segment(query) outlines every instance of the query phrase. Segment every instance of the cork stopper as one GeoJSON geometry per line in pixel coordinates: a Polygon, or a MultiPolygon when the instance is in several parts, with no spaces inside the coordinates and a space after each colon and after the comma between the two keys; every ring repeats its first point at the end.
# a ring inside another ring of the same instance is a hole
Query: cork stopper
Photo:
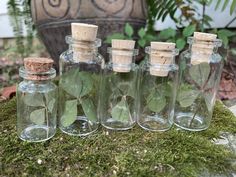
{"type": "Polygon", "coordinates": [[[213,34],[197,32],[194,32],[194,36],[193,37],[194,41],[192,45],[192,49],[191,64],[195,65],[198,64],[205,62],[207,62],[208,63],[213,52],[214,46],[214,41],[216,40],[217,36],[218,35],[213,34]]]}
{"type": "Polygon", "coordinates": [[[175,49],[175,43],[159,42],[151,42],[150,57],[150,74],[152,75],[164,77],[168,75],[169,72],[168,67],[169,65],[173,64],[173,56],[174,56],[173,52],[175,49]]]}
{"type": "MultiPolygon", "coordinates": [[[[29,80],[46,80],[48,79],[48,75],[50,75],[50,73],[45,73],[51,71],[53,64],[53,60],[48,58],[36,58],[30,57],[32,58],[24,58],[24,67],[27,73],[25,78],[29,80]]],[[[52,73],[55,74],[55,73],[56,72],[52,73]]]]}
{"type": "Polygon", "coordinates": [[[112,40],[112,51],[111,51],[113,66],[113,70],[117,72],[128,72],[131,70],[131,66],[134,53],[134,51],[135,41],[131,40],[112,40]]]}
{"type": "Polygon", "coordinates": [[[93,59],[93,49],[94,45],[93,45],[96,39],[97,34],[98,26],[89,24],[81,23],[72,23],[71,26],[72,38],[77,41],[78,41],[78,44],[74,45],[73,48],[73,57],[74,61],[83,62],[87,62],[93,59]]]}
{"type": "Polygon", "coordinates": [[[210,41],[210,42],[214,41],[217,37],[217,35],[216,34],[206,33],[198,32],[194,32],[194,37],[196,40],[205,41],[210,41]]]}
{"type": "Polygon", "coordinates": [[[24,65],[25,69],[31,72],[39,73],[43,72],[47,72],[48,71],[52,68],[53,64],[53,60],[48,58],[24,58],[24,65]]]}

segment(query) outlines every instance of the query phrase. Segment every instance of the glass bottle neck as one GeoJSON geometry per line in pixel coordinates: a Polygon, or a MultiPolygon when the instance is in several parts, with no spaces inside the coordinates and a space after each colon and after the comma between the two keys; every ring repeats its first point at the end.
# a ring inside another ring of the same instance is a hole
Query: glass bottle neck
{"type": "Polygon", "coordinates": [[[72,58],[74,62],[86,62],[84,63],[91,62],[93,59],[94,61],[94,57],[98,52],[98,47],[102,46],[101,45],[101,40],[99,39],[95,39],[95,41],[87,41],[77,40],[73,38],[70,36],[66,36],[66,42],[69,46],[69,50],[72,51],[73,55],[73,58],[72,58]]]}
{"type": "Polygon", "coordinates": [[[69,44],[69,50],[74,51],[72,52],[82,53],[80,54],[85,53],[93,53],[93,54],[98,52],[98,47],[93,47],[95,46],[88,45],[85,43],[83,44],[69,44]]]}
{"type": "Polygon", "coordinates": [[[34,80],[24,79],[23,81],[27,83],[29,83],[37,85],[44,85],[49,83],[53,80],[50,79],[46,80],[34,80]]]}
{"type": "Polygon", "coordinates": [[[215,53],[219,50],[217,49],[222,46],[222,41],[218,39],[211,41],[201,40],[197,40],[193,37],[189,37],[187,41],[189,45],[189,50],[191,51],[195,49],[196,49],[195,51],[201,52],[205,52],[210,51],[214,53],[215,53]]]}
{"type": "Polygon", "coordinates": [[[218,49],[222,44],[222,41],[218,39],[213,40],[209,41],[205,40],[200,40],[193,37],[189,37],[188,39],[189,49],[190,52],[189,52],[191,60],[191,64],[193,64],[193,65],[205,62],[207,63],[212,62],[218,62],[221,60],[217,53],[218,49]]]}
{"type": "Polygon", "coordinates": [[[111,67],[112,65],[113,70],[117,72],[129,72],[131,70],[132,66],[135,62],[135,56],[138,55],[138,50],[136,49],[118,49],[116,48],[108,47],[107,52],[108,52],[110,57],[109,64],[111,67]]]}
{"type": "Polygon", "coordinates": [[[47,82],[54,78],[55,78],[56,74],[56,70],[52,68],[48,71],[44,72],[32,72],[27,70],[23,67],[22,66],[19,70],[19,74],[21,78],[22,77],[25,81],[28,81],[40,83],[43,82],[41,83],[47,82]]]}
{"type": "Polygon", "coordinates": [[[168,50],[164,50],[150,49],[152,48],[148,46],[148,47],[145,48],[145,53],[148,54],[149,58],[148,63],[150,65],[170,65],[175,64],[175,55],[176,57],[179,53],[179,51],[178,49],[168,50]]]}

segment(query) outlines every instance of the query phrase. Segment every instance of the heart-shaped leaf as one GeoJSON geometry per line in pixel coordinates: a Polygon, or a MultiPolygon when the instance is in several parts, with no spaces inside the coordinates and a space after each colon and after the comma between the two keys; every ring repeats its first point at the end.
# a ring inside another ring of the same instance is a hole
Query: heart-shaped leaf
{"type": "Polygon", "coordinates": [[[131,38],[134,32],[133,27],[128,23],[126,23],[125,28],[125,32],[127,35],[127,36],[131,38]]]}
{"type": "Polygon", "coordinates": [[[28,93],[23,97],[24,103],[28,106],[37,106],[35,107],[40,106],[45,107],[45,104],[43,98],[43,94],[41,93],[36,93],[30,94],[32,93],[28,93]]]}
{"type": "Polygon", "coordinates": [[[74,69],[70,71],[69,71],[61,76],[60,82],[59,86],[65,90],[68,93],[73,96],[77,98],[79,98],[86,95],[87,94],[92,91],[93,85],[93,80],[90,73],[89,72],[81,71],[80,73],[79,69],[74,69]]]}
{"type": "Polygon", "coordinates": [[[135,72],[127,73],[119,73],[118,75],[114,75],[113,77],[113,81],[114,81],[112,86],[113,88],[115,84],[117,86],[114,88],[120,90],[123,95],[130,96],[134,98],[135,96],[135,92],[137,85],[136,87],[137,81],[137,75],[138,75],[137,71],[133,71],[135,72]]]}
{"type": "Polygon", "coordinates": [[[138,32],[139,37],[142,38],[144,37],[146,33],[144,28],[141,28],[138,32]]]}
{"type": "Polygon", "coordinates": [[[84,113],[88,119],[89,120],[93,121],[94,122],[98,121],[97,120],[97,113],[96,108],[94,104],[92,99],[90,98],[83,98],[80,100],[82,108],[84,112],[84,113]]]}
{"type": "Polygon", "coordinates": [[[70,101],[66,101],[65,106],[64,112],[60,120],[61,125],[65,127],[68,127],[69,126],[76,120],[77,116],[77,100],[68,100],[70,101]]]}
{"type": "Polygon", "coordinates": [[[112,108],[111,115],[113,119],[123,122],[126,122],[131,119],[131,115],[130,112],[129,107],[128,105],[125,97],[122,97],[121,101],[114,107],[112,108]]]}
{"type": "Polygon", "coordinates": [[[47,106],[48,106],[49,113],[50,111],[52,114],[54,106],[54,105],[56,101],[55,98],[52,98],[49,102],[47,106]]]}
{"type": "Polygon", "coordinates": [[[159,94],[159,92],[155,89],[153,89],[151,93],[149,95],[147,99],[147,107],[152,111],[158,113],[162,110],[163,110],[166,105],[166,99],[164,95],[165,94],[159,94]]]}
{"type": "Polygon", "coordinates": [[[180,89],[177,97],[177,100],[182,107],[187,107],[192,105],[195,100],[198,96],[200,92],[201,91],[189,89],[182,90],[184,89],[180,89]]]}
{"type": "Polygon", "coordinates": [[[156,88],[157,89],[159,94],[163,96],[169,97],[172,96],[172,92],[173,88],[172,90],[173,84],[174,83],[164,81],[164,82],[157,85],[156,88]]]}
{"type": "Polygon", "coordinates": [[[147,41],[145,40],[147,39],[140,39],[139,38],[138,43],[140,47],[145,47],[147,41]]]}
{"type": "Polygon", "coordinates": [[[199,63],[201,64],[194,65],[189,69],[189,73],[192,79],[201,87],[203,87],[205,84],[209,76],[210,72],[210,67],[208,63],[199,63]]]}
{"type": "Polygon", "coordinates": [[[43,125],[45,122],[45,108],[41,108],[43,109],[39,109],[32,111],[34,112],[31,112],[30,116],[30,120],[37,125],[43,125]]]}
{"type": "Polygon", "coordinates": [[[221,78],[216,78],[216,71],[213,71],[209,74],[211,74],[207,83],[204,89],[205,90],[212,88],[214,88],[215,84],[216,84],[216,80],[221,78]]]}
{"type": "Polygon", "coordinates": [[[176,30],[175,30],[171,28],[167,28],[167,29],[162,30],[159,35],[158,37],[162,40],[166,40],[170,38],[172,38],[176,36],[176,30]]]}
{"type": "Polygon", "coordinates": [[[121,96],[125,95],[128,96],[135,97],[134,88],[134,86],[136,82],[134,81],[135,79],[130,76],[129,77],[127,73],[116,73],[111,75],[107,81],[109,86],[110,89],[111,87],[111,92],[110,99],[116,99],[121,96]]]}
{"type": "Polygon", "coordinates": [[[185,27],[183,31],[183,33],[184,37],[188,37],[192,35],[196,29],[196,25],[190,25],[186,27],[185,27]]]}
{"type": "Polygon", "coordinates": [[[117,84],[117,86],[122,93],[123,95],[127,95],[133,97],[133,98],[135,97],[134,82],[130,81],[132,82],[121,82],[117,84]]]}
{"type": "Polygon", "coordinates": [[[185,39],[181,38],[180,38],[176,40],[176,45],[179,50],[185,49],[184,48],[186,44],[186,43],[185,39]]]}

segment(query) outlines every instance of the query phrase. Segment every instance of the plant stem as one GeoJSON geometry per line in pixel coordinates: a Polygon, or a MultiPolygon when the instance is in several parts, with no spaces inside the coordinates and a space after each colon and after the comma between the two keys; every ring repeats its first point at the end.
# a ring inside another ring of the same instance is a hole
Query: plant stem
{"type": "Polygon", "coordinates": [[[45,107],[45,116],[47,128],[47,137],[46,138],[50,137],[49,136],[49,122],[48,111],[49,113],[48,108],[47,101],[44,93],[43,95],[43,99],[45,107]]]}
{"type": "Polygon", "coordinates": [[[202,11],[203,9],[202,14],[202,18],[201,27],[201,31],[204,32],[204,23],[205,13],[206,3],[204,0],[202,3],[203,8],[202,11]]]}
{"type": "Polygon", "coordinates": [[[236,16],[224,27],[227,28],[236,20],[236,16]]]}
{"type": "Polygon", "coordinates": [[[192,127],[193,121],[194,120],[196,115],[198,111],[198,108],[197,108],[195,113],[194,113],[193,117],[190,122],[190,127],[192,127]]]}

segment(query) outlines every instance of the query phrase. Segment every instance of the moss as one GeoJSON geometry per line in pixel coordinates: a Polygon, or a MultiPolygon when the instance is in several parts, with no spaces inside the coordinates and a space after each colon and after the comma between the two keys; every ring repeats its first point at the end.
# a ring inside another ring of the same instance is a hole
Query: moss
{"type": "Polygon", "coordinates": [[[184,177],[197,176],[204,170],[208,171],[214,174],[225,174],[232,170],[229,160],[235,157],[230,151],[221,145],[217,145],[211,142],[211,138],[218,138],[221,131],[236,133],[236,118],[219,102],[216,104],[211,127],[206,131],[195,133],[180,131],[174,128],[167,132],[163,133],[153,133],[145,131],[138,127],[136,127],[129,131],[123,132],[109,132],[102,128],[95,134],[89,137],[85,138],[74,137],[66,135],[58,131],[55,137],[48,141],[43,143],[29,143],[19,140],[16,134],[16,102],[15,98],[7,102],[0,104],[0,174],[4,176],[92,176],[182,176],[184,177]]]}

